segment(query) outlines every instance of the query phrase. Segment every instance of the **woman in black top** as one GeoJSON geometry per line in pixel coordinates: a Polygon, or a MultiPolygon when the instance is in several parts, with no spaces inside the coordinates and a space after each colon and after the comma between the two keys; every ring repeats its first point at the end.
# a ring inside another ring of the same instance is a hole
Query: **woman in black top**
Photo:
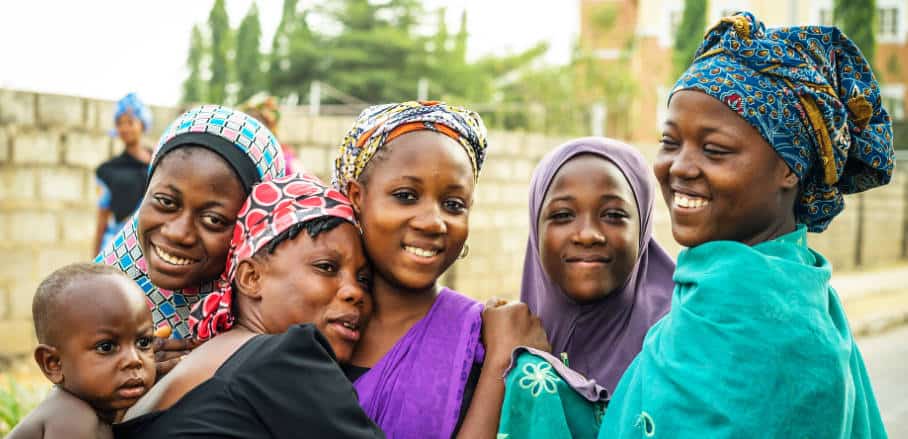
{"type": "Polygon", "coordinates": [[[126,422],[113,426],[116,438],[201,437],[254,438],[340,437],[349,438],[384,438],[383,434],[360,408],[354,389],[335,361],[348,361],[372,308],[368,290],[371,275],[349,202],[338,192],[327,188],[313,176],[290,176],[258,184],[252,191],[237,220],[221,289],[202,300],[193,311],[189,321],[199,339],[212,339],[194,350],[127,412],[126,422]]]}

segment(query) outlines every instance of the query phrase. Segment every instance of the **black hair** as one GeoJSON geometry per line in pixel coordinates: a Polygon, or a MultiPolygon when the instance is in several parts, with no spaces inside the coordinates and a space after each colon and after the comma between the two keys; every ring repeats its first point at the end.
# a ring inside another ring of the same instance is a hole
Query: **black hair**
{"type": "Polygon", "coordinates": [[[334,216],[327,216],[327,215],[311,219],[300,223],[296,223],[286,230],[279,234],[255,254],[258,256],[266,252],[269,255],[273,254],[278,245],[285,241],[295,239],[301,230],[305,229],[310,237],[314,239],[320,234],[334,229],[347,220],[334,216]]]}
{"type": "Polygon", "coordinates": [[[61,313],[75,311],[65,309],[60,306],[61,299],[69,287],[76,282],[87,277],[106,275],[121,276],[128,279],[123,272],[114,266],[102,264],[84,263],[74,263],[55,270],[39,284],[33,298],[32,313],[36,335],[39,343],[52,345],[56,343],[60,328],[56,327],[59,323],[66,320],[59,317],[61,313]]]}

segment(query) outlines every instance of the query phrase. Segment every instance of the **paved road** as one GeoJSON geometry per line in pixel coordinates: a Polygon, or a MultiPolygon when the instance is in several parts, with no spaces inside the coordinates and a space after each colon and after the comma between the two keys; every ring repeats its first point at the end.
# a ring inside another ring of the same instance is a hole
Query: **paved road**
{"type": "Polygon", "coordinates": [[[888,434],[890,438],[908,438],[908,326],[903,326],[894,330],[874,336],[859,338],[858,343],[865,361],[888,434]]]}

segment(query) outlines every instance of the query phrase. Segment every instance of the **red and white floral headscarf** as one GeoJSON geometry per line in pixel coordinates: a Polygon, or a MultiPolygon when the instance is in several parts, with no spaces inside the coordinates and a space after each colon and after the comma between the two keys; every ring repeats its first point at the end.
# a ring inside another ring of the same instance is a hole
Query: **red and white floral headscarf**
{"type": "Polygon", "coordinates": [[[325,216],[337,217],[357,225],[350,201],[338,191],[327,186],[313,175],[292,175],[260,183],[254,187],[239,213],[230,246],[225,271],[218,283],[218,290],[196,304],[190,314],[189,320],[194,336],[200,340],[206,340],[231,328],[235,320],[232,303],[233,299],[232,285],[239,263],[264,248],[276,237],[294,225],[325,216]]]}

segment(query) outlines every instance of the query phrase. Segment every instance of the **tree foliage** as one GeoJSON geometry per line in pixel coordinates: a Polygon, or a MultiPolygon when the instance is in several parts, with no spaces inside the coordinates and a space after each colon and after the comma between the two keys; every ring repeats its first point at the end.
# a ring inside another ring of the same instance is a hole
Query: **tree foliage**
{"type": "Polygon", "coordinates": [[[265,87],[262,67],[262,55],[260,50],[261,28],[257,5],[253,3],[249,11],[242,21],[237,32],[235,66],[236,78],[238,85],[237,101],[241,103],[265,87]]]}
{"type": "Polygon", "coordinates": [[[707,11],[707,0],[685,0],[684,3],[682,17],[675,36],[673,56],[673,78],[679,77],[687,68],[691,64],[694,55],[697,49],[703,40],[703,33],[706,27],[707,11]]]}
{"type": "Polygon", "coordinates": [[[835,24],[851,38],[872,65],[875,52],[876,43],[875,38],[878,24],[876,0],[855,1],[851,0],[834,0],[833,11],[833,17],[835,24]]]}
{"type": "Polygon", "coordinates": [[[197,25],[194,25],[191,32],[190,45],[187,58],[187,64],[189,72],[188,76],[183,83],[183,90],[182,103],[193,103],[205,101],[206,96],[204,86],[202,79],[202,72],[206,55],[204,42],[201,31],[197,25]]]}
{"type": "MultiPolygon", "coordinates": [[[[325,0],[305,7],[297,0],[284,0],[280,22],[272,40],[270,53],[260,54],[261,28],[257,9],[254,4],[232,38],[224,0],[216,0],[208,18],[207,34],[198,28],[194,31],[188,60],[189,76],[184,84],[184,100],[220,103],[232,100],[231,90],[240,101],[263,89],[281,98],[295,96],[305,103],[313,81],[323,82],[321,103],[374,103],[415,99],[421,78],[429,81],[429,98],[479,107],[490,126],[581,133],[588,127],[588,105],[593,102],[621,103],[633,85],[626,63],[604,66],[579,51],[569,65],[548,66],[541,62],[549,47],[542,42],[520,52],[468,60],[468,14],[463,12],[454,26],[449,26],[445,9],[426,11],[418,0],[325,0]],[[210,77],[206,91],[202,86],[205,76],[210,77]],[[235,61],[230,60],[235,45],[235,61]]],[[[615,23],[615,16],[603,13],[599,22],[615,23]]]]}
{"type": "Polygon", "coordinates": [[[211,48],[210,47],[211,75],[209,85],[208,100],[217,103],[224,103],[227,96],[227,86],[229,79],[229,65],[230,35],[231,31],[228,16],[225,5],[225,0],[216,0],[209,16],[208,23],[209,27],[211,48]]]}

